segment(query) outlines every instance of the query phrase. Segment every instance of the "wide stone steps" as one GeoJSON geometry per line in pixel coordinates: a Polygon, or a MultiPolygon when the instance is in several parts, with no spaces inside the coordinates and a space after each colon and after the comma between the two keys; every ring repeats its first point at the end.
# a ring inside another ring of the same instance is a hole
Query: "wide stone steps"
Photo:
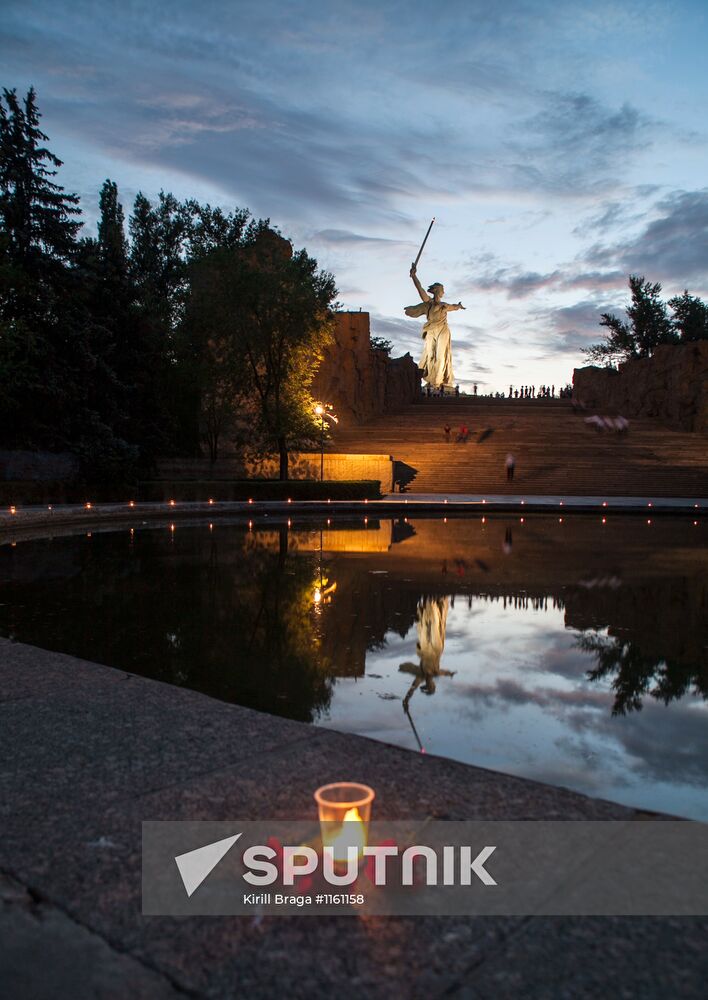
{"type": "Polygon", "coordinates": [[[411,493],[518,493],[526,490],[531,494],[607,495],[708,496],[708,440],[705,436],[672,431],[650,420],[632,420],[627,435],[596,431],[573,412],[569,401],[475,401],[464,398],[425,401],[357,427],[338,429],[331,448],[340,452],[388,452],[398,464],[398,474],[411,493]],[[507,483],[504,462],[510,452],[517,458],[514,483],[507,483]],[[461,423],[469,428],[471,437],[465,445],[454,440],[461,423]],[[446,442],[442,429],[447,422],[452,427],[451,442],[446,442]]]}

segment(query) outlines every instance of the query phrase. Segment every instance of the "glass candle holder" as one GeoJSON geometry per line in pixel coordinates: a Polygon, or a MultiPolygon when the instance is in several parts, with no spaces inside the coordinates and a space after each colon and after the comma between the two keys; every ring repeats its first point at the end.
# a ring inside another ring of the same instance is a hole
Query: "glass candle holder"
{"type": "Polygon", "coordinates": [[[356,847],[358,860],[363,856],[363,849],[367,845],[371,808],[375,793],[369,786],[351,782],[337,782],[320,787],[314,794],[318,809],[323,847],[333,847],[333,861],[342,863],[348,861],[348,848],[356,847]]]}

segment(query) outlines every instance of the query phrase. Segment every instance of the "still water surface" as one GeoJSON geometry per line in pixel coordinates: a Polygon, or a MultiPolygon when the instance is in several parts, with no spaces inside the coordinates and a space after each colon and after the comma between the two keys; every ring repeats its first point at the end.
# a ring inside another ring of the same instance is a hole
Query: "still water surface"
{"type": "Polygon", "coordinates": [[[646,808],[708,820],[708,548],[704,521],[610,517],[542,517],[359,522],[355,524],[243,525],[223,523],[150,527],[24,542],[0,547],[0,632],[19,639],[199,690],[228,701],[646,808]]]}

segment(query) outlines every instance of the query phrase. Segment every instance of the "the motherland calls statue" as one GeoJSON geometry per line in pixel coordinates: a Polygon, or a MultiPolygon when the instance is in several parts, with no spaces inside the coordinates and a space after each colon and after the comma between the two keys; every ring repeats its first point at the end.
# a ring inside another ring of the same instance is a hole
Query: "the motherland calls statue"
{"type": "Polygon", "coordinates": [[[434,694],[436,686],[436,678],[440,676],[454,676],[454,672],[441,669],[440,662],[445,642],[446,625],[450,601],[449,597],[422,597],[418,603],[416,619],[418,639],[416,648],[420,663],[416,664],[409,662],[400,664],[398,671],[413,674],[414,680],[403,702],[403,706],[406,711],[412,695],[419,687],[427,694],[434,694]]]}
{"type": "Polygon", "coordinates": [[[433,390],[443,388],[453,390],[455,385],[453,373],[451,345],[451,335],[447,320],[447,312],[466,308],[460,303],[450,304],[443,301],[444,287],[437,281],[424,290],[417,276],[417,264],[433,224],[433,218],[415,262],[411,265],[410,274],[422,301],[416,305],[405,307],[405,314],[411,317],[426,316],[422,334],[424,346],[419,365],[423,373],[423,379],[433,390]]]}

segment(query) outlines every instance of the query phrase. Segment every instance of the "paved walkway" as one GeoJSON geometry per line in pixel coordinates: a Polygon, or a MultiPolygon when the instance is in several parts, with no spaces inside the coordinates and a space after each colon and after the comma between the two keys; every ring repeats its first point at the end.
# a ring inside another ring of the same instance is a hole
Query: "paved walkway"
{"type": "Polygon", "coordinates": [[[530,509],[549,510],[564,506],[569,510],[597,510],[605,507],[616,510],[644,512],[649,509],[691,512],[708,507],[708,501],[696,497],[610,496],[595,495],[581,496],[562,494],[549,495],[517,494],[430,494],[404,492],[385,495],[382,502],[399,504],[432,505],[436,510],[440,504],[475,507],[484,505],[506,509],[524,506],[530,509]]]}
{"type": "Polygon", "coordinates": [[[17,1000],[63,1000],[190,997],[317,998],[347,993],[366,998],[521,998],[703,998],[708,970],[708,919],[586,918],[144,918],[140,913],[142,819],[311,818],[313,788],[342,776],[374,785],[378,818],[523,819],[652,819],[645,814],[549,786],[266,715],[114,669],[0,639],[0,982],[3,996],[17,1000]]]}

